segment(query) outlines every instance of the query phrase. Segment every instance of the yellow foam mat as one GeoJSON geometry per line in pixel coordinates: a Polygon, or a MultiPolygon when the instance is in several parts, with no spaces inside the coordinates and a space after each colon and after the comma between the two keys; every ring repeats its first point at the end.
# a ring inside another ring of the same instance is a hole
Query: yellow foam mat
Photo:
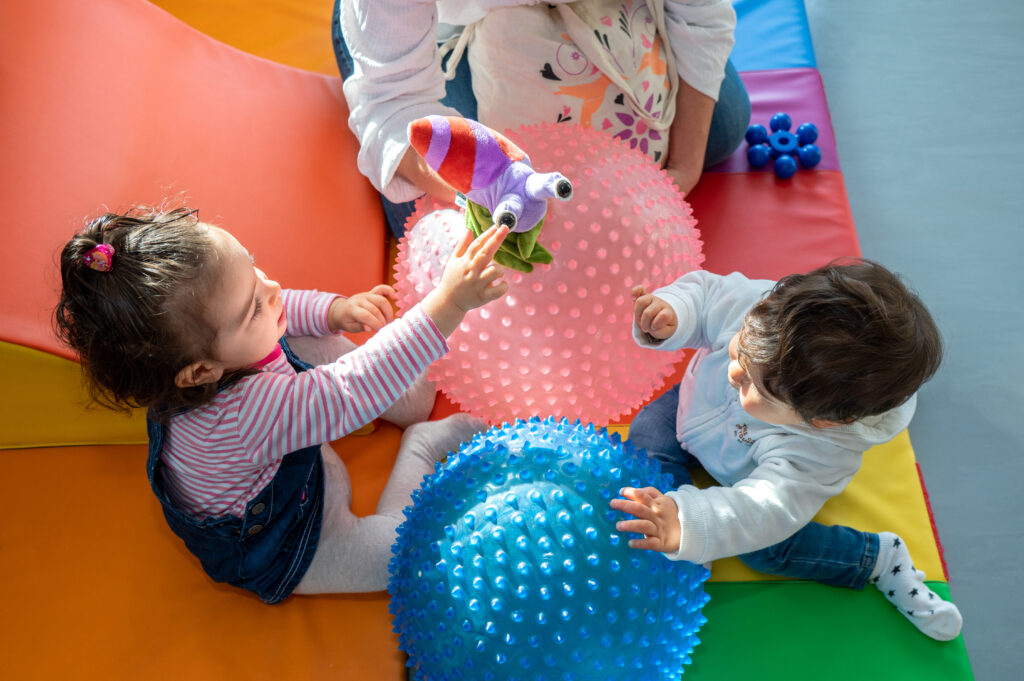
{"type": "Polygon", "coordinates": [[[0,415],[0,449],[65,445],[146,443],[145,417],[142,409],[126,416],[98,406],[89,406],[79,366],[76,362],[23,346],[0,341],[0,415]]]}

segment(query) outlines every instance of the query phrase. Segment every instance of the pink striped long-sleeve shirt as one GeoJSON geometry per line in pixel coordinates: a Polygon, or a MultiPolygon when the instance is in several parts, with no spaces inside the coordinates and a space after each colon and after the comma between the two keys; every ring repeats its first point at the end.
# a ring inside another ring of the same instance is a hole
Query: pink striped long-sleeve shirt
{"type": "MultiPolygon", "coordinates": [[[[244,514],[245,505],[271,481],[287,453],[342,437],[371,421],[397,400],[424,369],[449,350],[445,339],[425,312],[417,306],[378,332],[362,346],[329,364],[297,373],[280,352],[257,372],[222,391],[210,402],[173,418],[168,425],[161,459],[165,466],[169,493],[180,509],[197,517],[244,514]]],[[[308,291],[284,290],[283,294],[289,335],[328,335],[327,311],[335,295],[308,291]]]]}

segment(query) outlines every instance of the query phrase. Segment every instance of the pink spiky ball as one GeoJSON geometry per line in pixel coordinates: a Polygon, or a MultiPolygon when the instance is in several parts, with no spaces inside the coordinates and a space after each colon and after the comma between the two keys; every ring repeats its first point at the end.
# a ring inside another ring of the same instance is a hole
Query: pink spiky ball
{"type": "MultiPolygon", "coordinates": [[[[632,339],[632,287],[641,283],[649,292],[700,266],[704,259],[691,210],[666,173],[641,152],[597,130],[562,124],[524,127],[504,134],[528,153],[538,172],[560,171],[574,183],[574,195],[568,202],[551,201],[539,241],[555,257],[551,265],[537,265],[531,274],[506,269],[509,291],[503,298],[468,313],[459,328],[449,338],[450,353],[432,365],[427,374],[456,405],[493,425],[533,416],[565,417],[605,425],[645,402],[672,372],[680,354],[639,348],[632,339]]],[[[395,281],[400,311],[413,307],[439,282],[443,267],[465,229],[464,212],[424,197],[407,223],[414,224],[399,243],[395,281]]]]}

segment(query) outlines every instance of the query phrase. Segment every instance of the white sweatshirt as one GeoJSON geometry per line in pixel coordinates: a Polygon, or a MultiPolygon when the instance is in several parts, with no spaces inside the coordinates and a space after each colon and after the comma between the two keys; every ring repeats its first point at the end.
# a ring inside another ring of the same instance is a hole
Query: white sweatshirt
{"type": "Polygon", "coordinates": [[[834,428],[821,429],[808,425],[777,426],[759,421],[742,410],[737,391],[727,383],[728,344],[742,326],[745,315],[775,284],[768,280],[750,280],[738,273],[722,276],[698,270],[653,293],[673,307],[679,321],[675,335],[659,343],[648,342],[635,324],[632,332],[638,345],[668,350],[693,347],[697,350],[681,381],[676,430],[677,439],[722,486],[701,490],[689,484],[669,493],[678,506],[681,531],[680,549],[667,557],[699,563],[754,551],[778,543],[806,525],[829,498],[841,493],[860,466],[863,450],[888,441],[907,427],[916,407],[916,396],[891,411],[834,428]]]}
{"type": "MultiPolygon", "coordinates": [[[[350,110],[349,125],[361,144],[357,160],[359,170],[391,201],[404,202],[422,195],[423,191],[395,173],[408,145],[407,126],[412,121],[430,114],[458,116],[458,112],[439,103],[446,93],[437,47],[438,23],[461,26],[475,22],[495,8],[539,4],[539,0],[344,0],[341,4],[340,23],[343,36],[353,60],[354,73],[344,81],[343,90],[350,110]]],[[[729,0],[664,0],[666,27],[680,77],[691,86],[716,100],[732,45],[736,16],[729,0]]],[[[572,0],[549,0],[551,5],[572,0]]],[[[522,121],[528,125],[542,121],[522,121]]]]}

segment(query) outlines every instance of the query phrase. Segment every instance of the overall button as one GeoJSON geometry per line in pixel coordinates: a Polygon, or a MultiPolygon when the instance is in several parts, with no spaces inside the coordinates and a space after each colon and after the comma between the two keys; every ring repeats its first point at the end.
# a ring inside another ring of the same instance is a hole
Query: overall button
{"type": "Polygon", "coordinates": [[[255,535],[262,531],[263,525],[257,524],[250,527],[247,532],[250,536],[255,535]]]}
{"type": "Polygon", "coordinates": [[[259,515],[264,511],[266,507],[264,503],[260,502],[255,503],[251,509],[251,514],[255,515],[259,515]]]}

